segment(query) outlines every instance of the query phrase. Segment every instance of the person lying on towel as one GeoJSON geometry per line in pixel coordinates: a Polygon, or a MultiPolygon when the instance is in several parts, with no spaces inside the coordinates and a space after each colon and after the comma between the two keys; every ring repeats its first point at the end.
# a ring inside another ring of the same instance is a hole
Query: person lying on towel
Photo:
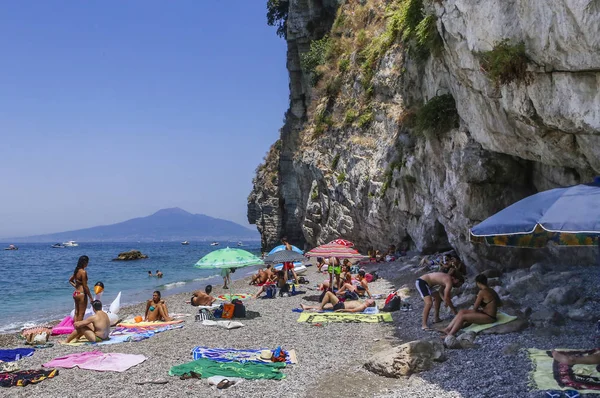
{"type": "Polygon", "coordinates": [[[301,304],[301,308],[306,311],[311,310],[315,310],[322,311],[325,309],[332,309],[337,312],[363,312],[366,308],[375,306],[375,301],[372,299],[368,299],[364,302],[356,301],[351,301],[341,302],[333,292],[326,291],[324,296],[320,305],[312,306],[301,304]]]}
{"type": "Polygon", "coordinates": [[[497,310],[502,304],[501,300],[497,293],[488,286],[487,276],[480,274],[475,278],[476,285],[480,289],[475,302],[474,306],[472,310],[460,310],[456,316],[444,331],[446,333],[453,336],[462,328],[472,323],[479,324],[487,324],[497,322],[497,310]]]}
{"type": "Polygon", "coordinates": [[[72,341],[76,341],[83,335],[89,342],[98,342],[108,340],[110,331],[110,321],[108,316],[102,309],[102,303],[98,300],[92,301],[92,307],[94,311],[94,314],[86,319],[74,322],[75,329],[68,337],[66,341],[68,343],[72,341]]]}
{"type": "Polygon", "coordinates": [[[199,290],[194,292],[190,302],[192,306],[210,306],[217,300],[211,295],[212,289],[212,285],[207,285],[204,292],[199,290]]]}
{"type": "Polygon", "coordinates": [[[565,354],[567,353],[560,353],[554,350],[552,352],[552,356],[554,360],[560,363],[571,365],[579,364],[586,365],[593,365],[600,364],[600,351],[597,352],[591,355],[580,356],[565,354]]]}

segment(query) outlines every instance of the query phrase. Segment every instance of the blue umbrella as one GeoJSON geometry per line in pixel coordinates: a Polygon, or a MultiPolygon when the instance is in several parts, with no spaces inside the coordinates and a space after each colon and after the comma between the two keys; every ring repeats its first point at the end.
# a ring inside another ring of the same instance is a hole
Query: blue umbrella
{"type": "MultiPolygon", "coordinates": [[[[270,255],[279,251],[286,250],[286,246],[284,245],[280,245],[275,247],[267,254],[270,255]]],[[[292,250],[298,253],[303,254],[304,252],[300,249],[297,247],[292,245],[292,250]]]]}
{"type": "Polygon", "coordinates": [[[525,247],[543,247],[549,242],[564,246],[590,246],[597,245],[600,251],[600,179],[596,178],[595,182],[590,184],[583,184],[540,192],[519,201],[488,218],[470,230],[470,237],[472,242],[484,242],[491,245],[525,247]]]}

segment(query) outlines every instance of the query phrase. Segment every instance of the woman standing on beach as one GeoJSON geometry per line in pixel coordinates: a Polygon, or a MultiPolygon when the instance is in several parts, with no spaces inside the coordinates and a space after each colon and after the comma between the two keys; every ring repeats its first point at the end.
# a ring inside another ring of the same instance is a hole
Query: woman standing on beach
{"type": "Polygon", "coordinates": [[[75,308],[74,321],[82,321],[85,313],[88,302],[88,299],[93,302],[93,299],[89,288],[87,284],[88,279],[87,273],[85,269],[88,265],[89,261],[89,257],[85,255],[79,257],[79,259],[73,274],[69,280],[69,282],[75,289],[72,296],[75,304],[75,308]]]}

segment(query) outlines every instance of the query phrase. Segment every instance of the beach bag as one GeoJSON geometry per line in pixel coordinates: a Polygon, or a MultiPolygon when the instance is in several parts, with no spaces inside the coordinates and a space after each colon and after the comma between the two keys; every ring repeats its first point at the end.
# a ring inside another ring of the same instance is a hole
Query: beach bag
{"type": "Polygon", "coordinates": [[[308,284],[310,283],[305,277],[301,276],[298,279],[298,283],[301,284],[308,284]]]}
{"type": "Polygon", "coordinates": [[[346,300],[359,300],[359,297],[357,293],[356,292],[346,291],[344,296],[346,300]]]}
{"type": "Polygon", "coordinates": [[[279,289],[279,296],[282,297],[283,297],[283,294],[285,294],[289,293],[289,286],[286,282],[283,287],[279,289]]]}
{"type": "Polygon", "coordinates": [[[221,318],[224,319],[232,319],[234,315],[235,308],[235,304],[231,304],[227,303],[229,304],[223,304],[223,308],[221,318]]]}
{"type": "Polygon", "coordinates": [[[213,315],[214,318],[220,318],[222,317],[223,309],[223,305],[221,305],[216,309],[214,310],[213,315]]]}
{"type": "Polygon", "coordinates": [[[267,287],[266,286],[265,293],[266,298],[276,298],[277,291],[277,287],[275,285],[271,285],[267,287]]]}
{"type": "Polygon", "coordinates": [[[246,316],[246,310],[244,305],[241,300],[236,299],[231,302],[234,306],[234,311],[233,316],[236,318],[245,318],[246,316]]]}
{"type": "Polygon", "coordinates": [[[387,312],[392,312],[397,311],[400,309],[402,302],[401,298],[395,295],[383,306],[382,311],[387,312]]]}

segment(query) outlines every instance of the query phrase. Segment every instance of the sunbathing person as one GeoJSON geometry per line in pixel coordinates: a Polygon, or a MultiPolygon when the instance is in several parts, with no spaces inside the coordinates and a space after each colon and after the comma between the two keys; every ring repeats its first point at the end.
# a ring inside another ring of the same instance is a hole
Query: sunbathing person
{"type": "Polygon", "coordinates": [[[264,285],[260,287],[258,292],[254,297],[254,299],[258,298],[261,294],[265,292],[268,287],[275,284],[279,289],[287,290],[287,283],[284,271],[276,271],[264,285]]]}
{"type": "Polygon", "coordinates": [[[552,356],[554,360],[560,363],[570,365],[580,364],[585,365],[596,365],[600,364],[600,351],[590,355],[579,356],[575,355],[570,355],[567,353],[563,353],[552,350],[552,356]]]}
{"type": "Polygon", "coordinates": [[[194,292],[190,302],[192,306],[211,306],[217,299],[210,295],[212,291],[212,285],[207,285],[204,292],[199,290],[194,292]]]}
{"type": "Polygon", "coordinates": [[[325,309],[332,309],[337,312],[360,312],[364,311],[367,307],[371,307],[375,305],[375,301],[372,299],[368,299],[364,302],[356,301],[351,301],[341,302],[334,293],[327,291],[324,296],[320,304],[316,306],[310,306],[301,304],[301,308],[306,311],[311,310],[315,310],[322,311],[325,309]]]}
{"type": "Polygon", "coordinates": [[[416,280],[416,288],[423,299],[425,303],[422,320],[422,330],[430,330],[427,324],[428,317],[432,306],[435,304],[434,323],[442,322],[439,316],[440,305],[442,300],[436,287],[440,286],[444,287],[444,301],[447,307],[451,309],[454,314],[458,313],[451,300],[451,293],[452,287],[460,287],[464,282],[464,278],[458,273],[447,274],[442,272],[436,272],[423,275],[416,280]]]}
{"type": "Polygon", "coordinates": [[[272,265],[270,264],[266,266],[266,269],[259,269],[258,273],[252,276],[251,280],[249,284],[252,285],[258,284],[262,284],[266,283],[268,279],[272,276],[272,265]]]}
{"type": "Polygon", "coordinates": [[[345,294],[346,291],[354,292],[359,296],[365,296],[365,293],[370,299],[371,295],[369,290],[368,283],[365,276],[366,274],[364,270],[360,270],[357,276],[358,285],[350,283],[345,283],[336,294],[340,295],[345,294]]]}
{"type": "Polygon", "coordinates": [[[478,324],[489,324],[497,321],[497,308],[502,305],[501,300],[497,293],[487,285],[487,277],[481,273],[475,280],[476,284],[480,290],[474,304],[473,309],[464,309],[459,311],[457,315],[443,331],[449,335],[455,335],[461,328],[473,323],[478,324]]]}
{"type": "Polygon", "coordinates": [[[172,321],[173,319],[169,317],[167,307],[165,301],[161,299],[161,295],[160,291],[153,291],[153,298],[147,302],[147,306],[144,318],[144,321],[150,321],[148,322],[159,321],[172,321]]]}
{"type": "Polygon", "coordinates": [[[72,341],[76,341],[83,335],[89,342],[98,342],[108,340],[110,331],[110,320],[107,314],[102,309],[102,303],[98,300],[92,301],[92,307],[94,311],[94,314],[86,319],[74,322],[75,329],[68,337],[66,341],[68,343],[72,341]]]}

